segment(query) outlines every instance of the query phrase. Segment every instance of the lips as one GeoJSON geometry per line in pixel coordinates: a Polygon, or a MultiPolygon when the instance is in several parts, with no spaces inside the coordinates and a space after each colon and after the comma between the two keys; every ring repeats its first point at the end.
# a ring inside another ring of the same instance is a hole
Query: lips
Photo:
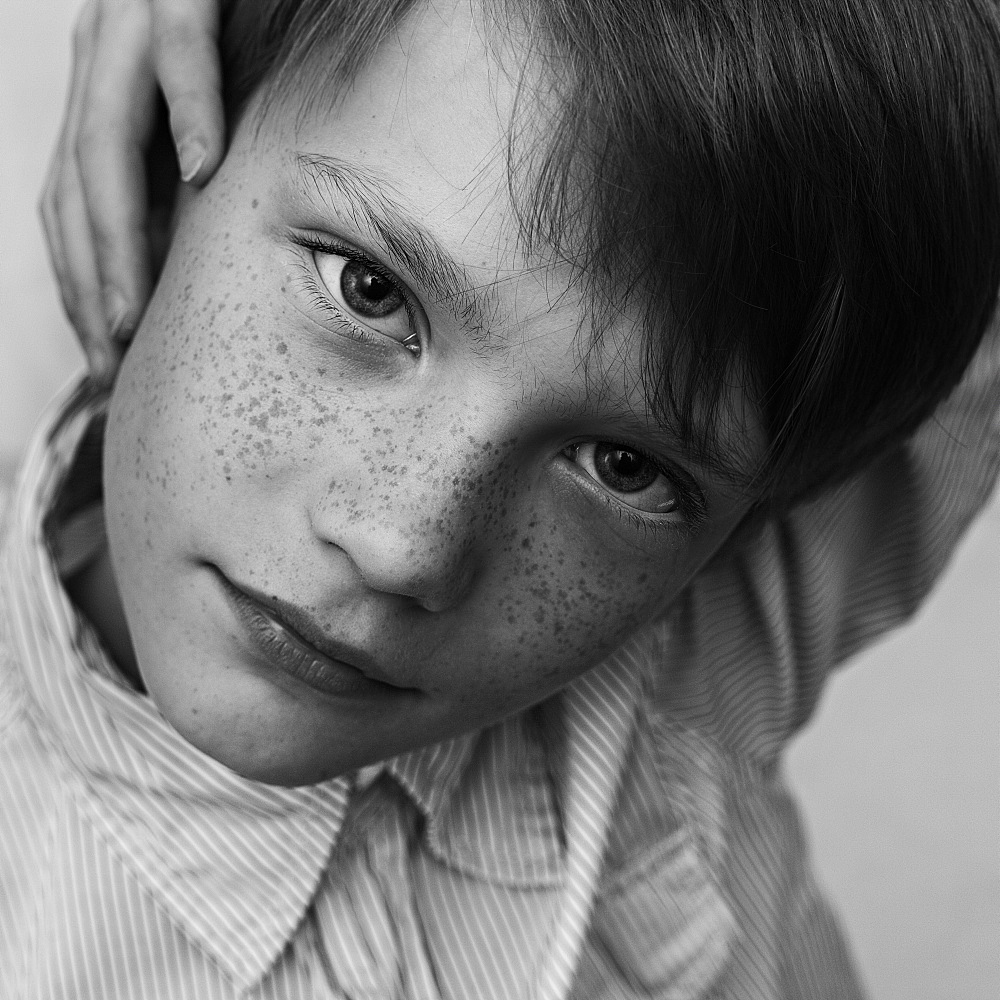
{"type": "Polygon", "coordinates": [[[315,621],[301,608],[234,583],[218,572],[220,583],[250,645],[267,663],[320,692],[343,697],[384,697],[414,691],[380,680],[380,667],[367,653],[325,635],[315,621]]]}

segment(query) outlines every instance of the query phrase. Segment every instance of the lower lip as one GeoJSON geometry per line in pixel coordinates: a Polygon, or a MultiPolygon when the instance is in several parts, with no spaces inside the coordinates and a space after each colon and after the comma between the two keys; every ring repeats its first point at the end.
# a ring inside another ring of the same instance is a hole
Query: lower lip
{"type": "Polygon", "coordinates": [[[302,640],[255,601],[223,578],[223,587],[229,603],[255,652],[271,667],[276,668],[316,691],[327,695],[360,699],[385,698],[402,694],[406,690],[371,679],[349,664],[327,657],[302,640]]]}

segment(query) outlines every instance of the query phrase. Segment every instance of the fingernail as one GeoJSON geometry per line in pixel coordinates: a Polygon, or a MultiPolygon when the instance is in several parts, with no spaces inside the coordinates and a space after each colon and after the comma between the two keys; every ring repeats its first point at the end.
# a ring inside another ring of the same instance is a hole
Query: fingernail
{"type": "Polygon", "coordinates": [[[116,288],[110,287],[104,290],[104,302],[105,316],[111,338],[116,340],[127,339],[132,331],[131,311],[123,295],[116,288]]]}
{"type": "Polygon", "coordinates": [[[200,139],[187,137],[178,144],[177,149],[181,180],[189,183],[198,173],[205,161],[207,154],[206,147],[200,139]]]}

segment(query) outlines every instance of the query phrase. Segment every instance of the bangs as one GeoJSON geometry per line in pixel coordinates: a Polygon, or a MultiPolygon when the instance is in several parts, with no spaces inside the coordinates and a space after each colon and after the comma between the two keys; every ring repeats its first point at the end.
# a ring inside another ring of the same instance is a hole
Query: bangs
{"type": "Polygon", "coordinates": [[[752,490],[785,504],[850,473],[924,421],[964,372],[993,311],[1000,272],[1000,12],[989,0],[942,4],[855,0],[793,0],[731,4],[682,0],[630,4],[592,0],[531,0],[506,6],[529,10],[543,63],[553,67],[559,111],[529,173],[538,180],[522,203],[528,240],[555,246],[578,269],[601,328],[627,308],[637,308],[646,350],[646,381],[658,418],[678,430],[696,457],[734,473],[732,457],[719,452],[719,424],[741,419],[726,406],[736,388],[763,418],[769,448],[752,490]]]}
{"type": "Polygon", "coordinates": [[[300,94],[305,112],[318,100],[328,100],[343,86],[350,83],[390,33],[411,10],[421,4],[418,0],[224,0],[220,48],[222,52],[224,96],[228,119],[237,121],[250,98],[265,84],[268,94],[293,93],[300,94]]]}

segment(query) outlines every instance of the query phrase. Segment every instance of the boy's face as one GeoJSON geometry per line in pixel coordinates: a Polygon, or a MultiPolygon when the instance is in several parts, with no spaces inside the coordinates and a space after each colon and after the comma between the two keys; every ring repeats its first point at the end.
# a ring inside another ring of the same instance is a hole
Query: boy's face
{"type": "Polygon", "coordinates": [[[112,557],[141,673],[161,712],[193,744],[247,777],[282,784],[310,783],[486,724],[543,698],[590,668],[674,597],[746,511],[649,418],[639,377],[643,352],[626,318],[581,365],[583,305],[562,268],[522,257],[507,189],[507,122],[515,90],[462,3],[425,7],[378,54],[332,113],[272,110],[258,136],[242,127],[221,172],[184,210],[159,289],[123,367],[113,399],[106,445],[106,496],[112,557]]]}

